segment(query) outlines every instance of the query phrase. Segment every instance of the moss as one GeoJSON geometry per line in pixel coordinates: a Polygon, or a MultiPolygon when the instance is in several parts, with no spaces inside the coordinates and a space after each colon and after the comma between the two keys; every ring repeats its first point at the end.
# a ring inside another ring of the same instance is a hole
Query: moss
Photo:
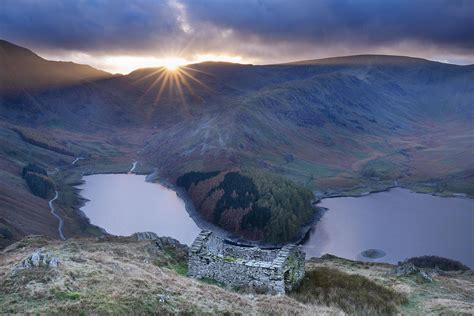
{"type": "Polygon", "coordinates": [[[174,270],[177,273],[181,275],[186,276],[188,272],[188,264],[185,262],[179,262],[181,263],[177,263],[169,265],[170,269],[174,270]]]}
{"type": "Polygon", "coordinates": [[[237,259],[233,257],[229,256],[225,256],[224,259],[225,262],[235,262],[237,259]]]}
{"type": "Polygon", "coordinates": [[[54,295],[54,297],[60,300],[78,300],[81,296],[82,295],[78,292],[70,291],[63,291],[57,288],[53,288],[49,291],[54,295]]]}

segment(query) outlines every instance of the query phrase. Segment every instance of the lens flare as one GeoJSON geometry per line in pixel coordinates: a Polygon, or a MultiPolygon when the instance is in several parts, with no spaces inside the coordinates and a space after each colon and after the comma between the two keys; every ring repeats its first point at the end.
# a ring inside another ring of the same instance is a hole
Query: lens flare
{"type": "Polygon", "coordinates": [[[184,59],[180,58],[166,58],[162,59],[162,64],[166,69],[170,71],[174,71],[178,69],[180,67],[185,65],[189,62],[184,59]]]}
{"type": "MultiPolygon", "coordinates": [[[[212,75],[201,70],[196,67],[188,66],[177,59],[167,59],[168,63],[163,63],[162,66],[151,72],[145,76],[137,79],[137,83],[144,82],[146,88],[141,98],[145,98],[148,94],[154,96],[154,102],[157,106],[161,101],[171,102],[180,107],[185,115],[191,115],[187,103],[188,98],[201,99],[206,95],[213,92],[213,89],[208,86],[203,80],[207,81],[212,75]]],[[[154,111],[151,107],[149,111],[154,111]]]]}

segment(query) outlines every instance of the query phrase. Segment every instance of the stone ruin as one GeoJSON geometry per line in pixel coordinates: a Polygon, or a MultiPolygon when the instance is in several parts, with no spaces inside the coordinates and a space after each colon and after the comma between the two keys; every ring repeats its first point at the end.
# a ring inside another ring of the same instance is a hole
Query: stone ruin
{"type": "Polygon", "coordinates": [[[305,253],[300,250],[298,246],[290,244],[278,249],[263,249],[256,247],[241,246],[216,236],[210,231],[203,230],[194,241],[189,251],[189,268],[188,275],[200,279],[211,279],[222,283],[231,288],[237,289],[251,290],[260,293],[282,294],[290,291],[298,285],[304,276],[305,262],[305,253]]]}

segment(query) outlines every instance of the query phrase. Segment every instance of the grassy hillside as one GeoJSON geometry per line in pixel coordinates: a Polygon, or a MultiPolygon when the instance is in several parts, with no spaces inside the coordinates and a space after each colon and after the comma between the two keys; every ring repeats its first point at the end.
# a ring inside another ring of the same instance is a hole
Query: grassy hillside
{"type": "MultiPolygon", "coordinates": [[[[395,266],[387,264],[354,262],[330,256],[308,260],[306,264],[306,276],[300,288],[288,295],[274,296],[251,293],[241,293],[207,282],[185,277],[187,248],[171,238],[162,237],[155,241],[139,241],[131,237],[113,237],[97,239],[71,239],[65,242],[54,241],[38,236],[30,236],[0,252],[0,313],[5,314],[208,314],[257,314],[262,315],[279,314],[318,315],[343,313],[406,314],[453,314],[472,313],[474,302],[472,292],[474,277],[471,271],[444,272],[433,276],[433,282],[425,282],[417,275],[397,276],[393,273],[395,266]],[[36,251],[59,261],[59,267],[42,266],[24,269],[18,267],[36,251]]],[[[425,270],[431,274],[433,270],[425,270]]]]}

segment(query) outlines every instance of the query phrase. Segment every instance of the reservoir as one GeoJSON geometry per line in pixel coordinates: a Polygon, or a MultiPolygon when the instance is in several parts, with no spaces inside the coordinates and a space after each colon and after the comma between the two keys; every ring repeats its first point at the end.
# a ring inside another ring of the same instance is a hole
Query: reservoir
{"type": "Polygon", "coordinates": [[[78,187],[81,191],[81,196],[89,200],[81,209],[94,225],[101,227],[111,234],[116,235],[128,236],[136,232],[150,231],[155,233],[159,236],[170,236],[189,246],[200,231],[200,229],[189,215],[186,210],[184,201],[177,196],[176,192],[156,183],[145,182],[145,175],[125,174],[98,174],[83,177],[84,183],[78,187]]]}
{"type": "MultiPolygon", "coordinates": [[[[320,256],[327,253],[349,259],[395,263],[414,256],[435,255],[457,260],[472,268],[474,267],[474,200],[459,198],[448,198],[416,193],[400,188],[396,188],[389,191],[357,197],[324,198],[318,205],[327,209],[320,221],[316,223],[303,247],[307,258],[320,256]],[[380,251],[376,259],[363,256],[362,252],[373,249],[380,251]]],[[[189,246],[201,230],[187,212],[184,201],[173,191],[157,183],[146,182],[144,175],[126,174],[100,174],[83,177],[84,183],[78,187],[81,191],[81,196],[89,200],[81,209],[93,224],[105,229],[110,234],[127,236],[137,232],[151,231],[161,236],[170,236],[189,246]]]]}
{"type": "Polygon", "coordinates": [[[474,200],[459,198],[448,198],[416,193],[400,188],[396,188],[389,191],[371,194],[361,197],[344,197],[323,199],[318,205],[328,209],[317,224],[313,228],[308,239],[303,246],[307,258],[320,256],[327,253],[350,259],[395,263],[414,256],[435,255],[457,260],[474,269],[474,200]],[[364,257],[361,253],[370,249],[381,250],[381,257],[374,259],[364,257]]]}

